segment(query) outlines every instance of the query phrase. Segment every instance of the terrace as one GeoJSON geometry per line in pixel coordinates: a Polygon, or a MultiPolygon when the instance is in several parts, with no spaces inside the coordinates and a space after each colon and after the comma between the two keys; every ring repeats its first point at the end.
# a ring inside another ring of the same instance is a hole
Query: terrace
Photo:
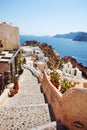
{"type": "Polygon", "coordinates": [[[18,74],[18,57],[17,59],[19,52],[20,54],[20,49],[15,49],[11,50],[5,50],[0,52],[0,95],[6,87],[6,85],[12,82],[13,82],[14,75],[17,74],[18,74]]]}

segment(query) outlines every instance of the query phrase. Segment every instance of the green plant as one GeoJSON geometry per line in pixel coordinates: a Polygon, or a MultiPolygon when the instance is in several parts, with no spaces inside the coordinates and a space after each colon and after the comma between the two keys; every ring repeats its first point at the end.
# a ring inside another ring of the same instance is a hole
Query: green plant
{"type": "Polygon", "coordinates": [[[9,97],[11,97],[15,95],[15,89],[11,88],[9,90],[9,95],[8,93],[9,97]]]}
{"type": "Polygon", "coordinates": [[[26,60],[25,57],[21,57],[18,64],[18,68],[21,69],[22,69],[23,64],[26,64],[26,60]]]}
{"type": "Polygon", "coordinates": [[[60,78],[60,74],[59,76],[58,72],[54,71],[50,73],[51,77],[51,81],[55,83],[59,83],[60,78]]]}
{"type": "Polygon", "coordinates": [[[63,93],[68,90],[68,89],[72,87],[72,83],[66,79],[63,79],[60,84],[61,84],[61,87],[60,92],[63,93]]]}
{"type": "Polygon", "coordinates": [[[21,61],[18,65],[18,68],[21,69],[22,69],[22,66],[21,61]]]}
{"type": "Polygon", "coordinates": [[[18,74],[14,75],[14,80],[13,78],[14,82],[14,85],[18,84],[18,75],[16,75],[18,74]]]}
{"type": "Polygon", "coordinates": [[[58,63],[58,68],[61,69],[62,69],[64,62],[63,58],[62,60],[61,58],[58,63]]]}
{"type": "Polygon", "coordinates": [[[22,57],[22,64],[26,64],[26,60],[25,57],[22,57]]]}
{"type": "Polygon", "coordinates": [[[14,88],[13,89],[15,90],[15,94],[18,92],[19,88],[18,79],[18,75],[15,75],[14,78],[14,88]]]}

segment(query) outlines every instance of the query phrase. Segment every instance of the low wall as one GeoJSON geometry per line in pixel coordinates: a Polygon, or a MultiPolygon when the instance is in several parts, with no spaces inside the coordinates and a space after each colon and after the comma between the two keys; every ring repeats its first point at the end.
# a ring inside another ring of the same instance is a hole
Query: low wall
{"type": "Polygon", "coordinates": [[[71,129],[69,130],[77,130],[81,129],[82,130],[86,130],[87,128],[87,88],[81,88],[77,87],[77,88],[74,87],[68,90],[63,94],[60,93],[53,85],[50,81],[49,77],[44,72],[43,81],[41,85],[43,91],[47,99],[49,104],[50,104],[53,111],[55,117],[58,122],[59,120],[65,125],[71,129]]]}
{"type": "Polygon", "coordinates": [[[1,95],[0,96],[0,107],[2,107],[7,99],[8,97],[8,95],[9,89],[5,89],[1,95]]]}
{"type": "Polygon", "coordinates": [[[46,96],[47,99],[49,104],[50,104],[53,110],[53,112],[55,116],[56,120],[60,120],[61,119],[63,115],[62,116],[61,105],[61,99],[62,95],[54,86],[50,81],[49,79],[48,81],[48,78],[46,74],[44,74],[43,77],[43,81],[41,85],[43,91],[46,96]]]}

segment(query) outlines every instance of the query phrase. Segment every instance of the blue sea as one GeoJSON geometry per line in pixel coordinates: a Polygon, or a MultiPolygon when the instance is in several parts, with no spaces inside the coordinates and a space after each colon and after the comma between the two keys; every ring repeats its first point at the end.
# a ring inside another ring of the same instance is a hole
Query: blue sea
{"type": "Polygon", "coordinates": [[[84,42],[72,41],[72,39],[61,38],[57,38],[46,36],[35,36],[25,35],[21,35],[20,38],[20,45],[21,45],[27,40],[35,40],[42,43],[46,43],[50,45],[55,49],[57,53],[59,53],[61,57],[68,56],[73,56],[78,62],[84,64],[82,65],[87,66],[87,42],[84,42]]]}

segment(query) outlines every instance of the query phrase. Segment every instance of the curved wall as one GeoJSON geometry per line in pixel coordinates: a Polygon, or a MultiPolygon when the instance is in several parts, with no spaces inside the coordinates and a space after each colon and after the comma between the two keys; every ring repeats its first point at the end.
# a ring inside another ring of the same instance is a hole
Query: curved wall
{"type": "Polygon", "coordinates": [[[43,78],[43,81],[41,85],[43,91],[47,99],[49,104],[50,104],[53,111],[55,117],[58,122],[59,120],[65,125],[71,129],[69,130],[86,130],[87,128],[87,88],[74,87],[68,90],[63,94],[60,93],[53,85],[50,81],[49,77],[47,75],[45,71],[43,78]]]}

